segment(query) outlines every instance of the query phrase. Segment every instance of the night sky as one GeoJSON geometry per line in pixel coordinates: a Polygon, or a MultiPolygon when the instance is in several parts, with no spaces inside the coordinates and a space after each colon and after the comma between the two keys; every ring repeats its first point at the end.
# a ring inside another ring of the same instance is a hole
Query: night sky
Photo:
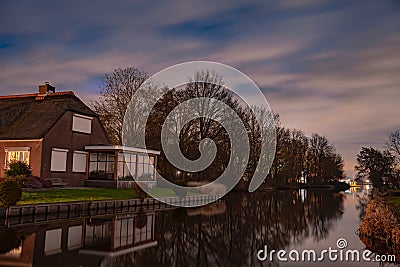
{"type": "Polygon", "coordinates": [[[59,90],[72,90],[87,103],[98,96],[101,76],[119,67],[135,66],[152,74],[174,64],[196,60],[206,60],[224,63],[243,71],[261,87],[272,108],[281,115],[282,122],[286,127],[302,129],[308,135],[314,132],[326,135],[345,158],[347,174],[351,176],[356,155],[362,146],[372,146],[383,149],[389,132],[400,128],[400,1],[334,1],[302,0],[266,2],[262,1],[66,1],[8,1],[0,0],[0,95],[36,92],[38,85],[48,81],[59,90]]]}

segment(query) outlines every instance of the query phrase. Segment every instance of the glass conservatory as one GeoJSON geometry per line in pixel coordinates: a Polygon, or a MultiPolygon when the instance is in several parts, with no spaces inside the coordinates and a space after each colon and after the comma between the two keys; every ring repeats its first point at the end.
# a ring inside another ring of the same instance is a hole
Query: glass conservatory
{"type": "Polygon", "coordinates": [[[159,151],[120,146],[98,145],[100,146],[86,146],[85,149],[89,152],[87,178],[88,181],[108,181],[119,186],[124,185],[130,187],[135,180],[153,183],[156,181],[156,171],[157,157],[160,153],[159,151]]]}

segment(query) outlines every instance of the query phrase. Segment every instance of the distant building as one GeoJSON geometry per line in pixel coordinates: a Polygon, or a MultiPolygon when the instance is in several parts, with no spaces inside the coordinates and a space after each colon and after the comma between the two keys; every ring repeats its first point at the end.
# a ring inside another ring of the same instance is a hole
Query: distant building
{"type": "Polygon", "coordinates": [[[90,186],[113,187],[119,186],[124,187],[131,187],[134,183],[134,178],[154,185],[156,172],[155,168],[157,157],[161,152],[157,151],[111,145],[106,132],[97,114],[81,101],[72,91],[56,92],[54,87],[47,83],[39,86],[39,93],[16,95],[0,96],[0,177],[4,177],[4,173],[7,168],[9,162],[16,160],[26,162],[31,167],[33,175],[44,178],[58,178],[72,186],[90,186]]]}

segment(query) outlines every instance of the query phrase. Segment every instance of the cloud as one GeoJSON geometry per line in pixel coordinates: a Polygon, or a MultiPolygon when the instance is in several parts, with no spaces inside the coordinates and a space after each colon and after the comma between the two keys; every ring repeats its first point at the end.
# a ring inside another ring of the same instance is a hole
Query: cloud
{"type": "Polygon", "coordinates": [[[364,1],[362,6],[358,2],[344,1],[330,2],[311,0],[298,1],[281,1],[273,3],[261,3],[257,1],[205,1],[200,4],[196,1],[160,1],[150,3],[138,1],[115,1],[111,2],[73,1],[62,3],[51,1],[25,2],[21,4],[16,1],[1,1],[0,8],[0,94],[36,92],[37,85],[50,80],[59,90],[72,89],[86,101],[95,98],[101,75],[119,67],[134,66],[142,68],[151,74],[171,65],[191,60],[210,60],[228,64],[243,71],[261,87],[273,108],[280,113],[285,126],[302,129],[308,134],[315,132],[325,134],[345,157],[347,170],[352,170],[355,156],[363,144],[377,146],[384,143],[387,134],[400,126],[396,118],[400,117],[398,102],[400,98],[400,39],[397,34],[400,24],[398,19],[399,5],[394,2],[364,1]]]}

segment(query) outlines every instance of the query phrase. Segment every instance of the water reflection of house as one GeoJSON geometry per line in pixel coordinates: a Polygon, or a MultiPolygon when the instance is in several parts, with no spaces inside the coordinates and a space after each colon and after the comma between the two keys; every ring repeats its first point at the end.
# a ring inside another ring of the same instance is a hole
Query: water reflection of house
{"type": "Polygon", "coordinates": [[[55,224],[42,225],[24,240],[21,246],[7,254],[0,255],[0,265],[11,266],[100,266],[105,258],[114,257],[134,252],[149,247],[158,245],[154,238],[155,222],[155,213],[135,214],[117,216],[110,218],[105,218],[90,220],[83,219],[70,221],[55,224]]]}
{"type": "Polygon", "coordinates": [[[157,241],[154,241],[154,213],[148,214],[143,213],[135,217],[123,215],[119,216],[112,220],[107,220],[101,219],[86,223],[84,243],[84,247],[79,252],[80,254],[112,257],[125,254],[145,248],[157,245],[157,241]],[[144,224],[138,222],[144,219],[144,224]],[[142,214],[146,218],[139,218],[142,214]]]}

